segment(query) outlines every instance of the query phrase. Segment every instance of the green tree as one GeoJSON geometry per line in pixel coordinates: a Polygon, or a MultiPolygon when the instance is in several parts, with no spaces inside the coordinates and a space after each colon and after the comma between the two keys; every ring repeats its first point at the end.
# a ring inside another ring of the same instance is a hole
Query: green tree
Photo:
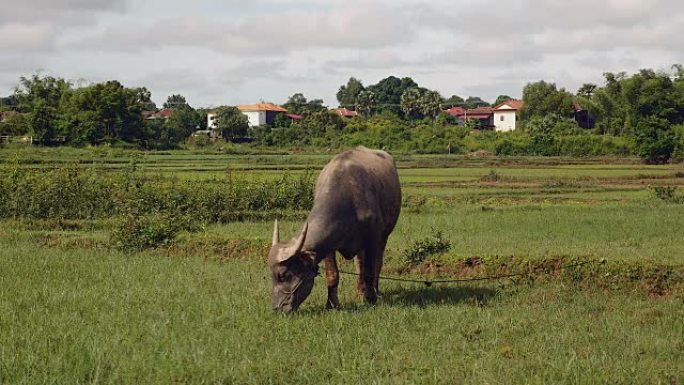
{"type": "Polygon", "coordinates": [[[420,111],[423,115],[427,117],[436,118],[442,111],[442,104],[444,100],[440,94],[436,91],[427,91],[422,94],[419,102],[420,106],[420,111]]]}
{"type": "Polygon", "coordinates": [[[377,84],[369,86],[366,89],[373,92],[376,97],[376,101],[380,110],[391,111],[398,114],[401,110],[400,106],[401,102],[401,98],[405,91],[412,88],[420,88],[410,77],[398,78],[394,76],[390,76],[379,81],[377,84]]]}
{"type": "Polygon", "coordinates": [[[236,107],[228,106],[219,108],[216,112],[215,122],[217,129],[221,132],[224,139],[229,140],[234,140],[243,138],[247,136],[249,128],[249,123],[248,118],[236,107]]]}
{"type": "Polygon", "coordinates": [[[68,140],[76,144],[97,144],[107,141],[111,142],[119,140],[134,143],[140,142],[143,138],[143,125],[142,118],[143,104],[140,99],[139,89],[127,88],[117,81],[107,81],[74,90],[64,101],[59,116],[61,134],[66,136],[68,140]]]}
{"type": "Polygon", "coordinates": [[[489,103],[485,101],[481,98],[476,96],[469,96],[464,102],[464,107],[470,109],[480,107],[489,107],[490,105],[489,103]]]}
{"type": "Polygon", "coordinates": [[[676,146],[676,137],[667,120],[651,116],[640,120],[637,124],[635,136],[638,154],[648,163],[655,164],[660,164],[667,163],[672,156],[676,146]]]}
{"type": "Polygon", "coordinates": [[[452,95],[452,96],[445,100],[444,103],[445,106],[450,108],[451,107],[457,106],[462,107],[465,105],[465,100],[461,97],[457,95],[452,95]]]}
{"type": "Polygon", "coordinates": [[[296,93],[289,97],[287,101],[283,106],[289,112],[295,114],[304,115],[313,114],[311,113],[327,110],[327,109],[323,104],[323,100],[319,99],[315,99],[309,100],[301,93],[296,93]]]}
{"type": "Polygon", "coordinates": [[[578,89],[577,94],[579,96],[586,98],[592,98],[598,87],[596,84],[590,83],[585,83],[578,89]]]}
{"type": "Polygon", "coordinates": [[[364,91],[365,89],[361,81],[351,76],[346,85],[342,85],[339,89],[336,96],[340,106],[347,107],[347,108],[355,106],[358,97],[360,93],[364,91]]]}
{"type": "Polygon", "coordinates": [[[421,103],[422,93],[418,88],[414,87],[406,90],[401,96],[400,101],[401,109],[406,119],[415,119],[421,117],[421,103]]]}
{"type": "Polygon", "coordinates": [[[5,135],[16,136],[25,135],[30,132],[30,126],[27,114],[18,113],[13,111],[7,113],[4,121],[0,123],[0,135],[5,135]]]}
{"type": "Polygon", "coordinates": [[[55,136],[55,132],[56,112],[55,108],[42,101],[37,101],[33,108],[33,109],[29,116],[29,123],[33,131],[34,138],[37,142],[44,143],[49,143],[55,136]]]}
{"type": "Polygon", "coordinates": [[[365,117],[369,117],[373,115],[377,108],[377,103],[375,93],[369,90],[364,90],[359,93],[356,100],[356,111],[365,117]]]}
{"type": "Polygon", "coordinates": [[[191,108],[187,102],[185,97],[179,94],[174,94],[170,96],[169,96],[166,101],[163,105],[164,108],[179,109],[186,109],[191,108]]]}
{"type": "Polygon", "coordinates": [[[145,87],[140,87],[136,89],[138,103],[140,104],[143,111],[156,111],[157,108],[155,103],[151,99],[151,92],[145,87]]]}
{"type": "Polygon", "coordinates": [[[554,83],[549,83],[542,81],[527,84],[523,90],[523,96],[524,106],[521,112],[521,117],[525,120],[535,117],[545,117],[549,115],[554,115],[560,118],[566,118],[572,115],[573,109],[573,99],[572,95],[563,89],[558,90],[554,83]]]}
{"type": "Polygon", "coordinates": [[[39,107],[44,108],[49,107],[54,109],[53,113],[57,113],[64,97],[68,95],[71,91],[71,83],[61,78],[57,78],[50,76],[42,76],[35,74],[30,77],[20,77],[19,85],[15,88],[13,97],[16,102],[16,106],[19,112],[32,113],[39,107]]]}
{"type": "Polygon", "coordinates": [[[504,102],[509,101],[507,100],[512,100],[513,98],[507,95],[499,95],[496,99],[493,105],[493,106],[497,106],[504,102]]]}

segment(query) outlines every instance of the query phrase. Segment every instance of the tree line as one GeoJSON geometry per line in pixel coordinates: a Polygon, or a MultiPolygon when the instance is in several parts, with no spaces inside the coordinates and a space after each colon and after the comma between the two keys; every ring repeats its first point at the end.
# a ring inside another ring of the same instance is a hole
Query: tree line
{"type": "Polygon", "coordinates": [[[67,80],[50,76],[34,75],[30,77],[22,77],[13,94],[0,100],[0,111],[5,111],[3,121],[0,125],[0,134],[17,136],[31,135],[35,142],[46,144],[96,145],[119,142],[137,145],[142,148],[172,148],[184,142],[193,131],[201,127],[206,120],[201,111],[196,110],[190,106],[182,95],[170,95],[163,107],[173,109],[173,114],[163,119],[145,119],[144,112],[156,113],[158,108],[151,99],[151,92],[144,87],[129,88],[114,80],[98,83],[83,87],[76,87],[67,80]]]}
{"type": "MultiPolygon", "coordinates": [[[[498,153],[550,155],[569,152],[554,147],[553,143],[569,143],[564,137],[600,136],[604,139],[583,139],[572,143],[620,143],[607,149],[585,150],[591,153],[627,153],[641,156],[652,163],[663,163],[673,157],[684,158],[684,66],[675,64],[670,72],[645,69],[630,75],[623,73],[604,73],[604,85],[586,83],[573,93],[543,80],[527,84],[522,91],[523,109],[519,112],[520,129],[513,133],[493,133],[482,136],[494,138],[483,147],[498,153]],[[583,120],[578,124],[580,112],[583,120]]],[[[224,106],[216,109],[216,130],[226,140],[239,142],[250,141],[260,146],[315,146],[338,147],[360,144],[420,152],[438,152],[472,148],[469,127],[459,128],[457,120],[444,111],[457,105],[466,109],[495,106],[512,97],[502,94],[491,104],[477,96],[462,97],[455,95],[445,98],[436,91],[418,85],[412,78],[390,76],[368,86],[353,76],[337,90],[338,106],[359,112],[360,118],[348,119],[330,111],[321,99],[309,99],[301,93],[292,94],[282,106],[302,118],[294,120],[281,113],[270,126],[250,127],[246,117],[235,107],[224,106]]],[[[114,80],[78,88],[62,78],[34,75],[21,78],[13,94],[0,100],[0,111],[7,111],[0,126],[0,135],[31,135],[40,143],[78,145],[94,145],[119,142],[149,149],[178,147],[184,144],[195,130],[207,128],[207,110],[192,108],[182,95],[170,95],[162,107],[174,109],[173,114],[163,119],[146,119],[143,113],[159,111],[145,87],[129,88],[114,80]]]]}

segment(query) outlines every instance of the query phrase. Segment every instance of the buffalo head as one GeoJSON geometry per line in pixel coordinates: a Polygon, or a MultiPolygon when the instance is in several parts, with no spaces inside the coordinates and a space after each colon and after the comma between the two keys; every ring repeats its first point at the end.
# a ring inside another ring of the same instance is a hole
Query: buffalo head
{"type": "Polygon", "coordinates": [[[314,284],[314,279],[318,272],[318,267],[314,260],[309,254],[302,251],[308,228],[306,223],[299,237],[286,242],[280,242],[278,221],[274,226],[272,245],[268,257],[268,264],[271,271],[272,281],[272,303],[274,310],[289,312],[297,309],[310,293],[314,284]]]}

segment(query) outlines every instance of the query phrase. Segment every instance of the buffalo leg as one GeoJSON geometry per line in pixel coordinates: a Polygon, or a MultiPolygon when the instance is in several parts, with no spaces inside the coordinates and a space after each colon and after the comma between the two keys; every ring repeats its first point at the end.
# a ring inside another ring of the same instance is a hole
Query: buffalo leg
{"type": "Polygon", "coordinates": [[[357,273],[359,274],[358,289],[363,296],[365,301],[370,304],[377,302],[377,295],[375,286],[376,272],[376,262],[378,254],[375,250],[375,248],[367,248],[357,256],[357,273]]]}
{"type": "Polygon", "coordinates": [[[328,296],[326,306],[327,309],[336,309],[340,307],[339,302],[338,296],[339,274],[338,265],[337,267],[335,252],[331,252],[324,260],[325,271],[325,275],[328,291],[328,296]]]}
{"type": "Polygon", "coordinates": [[[357,291],[359,295],[363,297],[365,292],[365,286],[363,278],[364,270],[363,251],[360,251],[354,259],[356,275],[357,275],[357,291]]]}
{"type": "Polygon", "coordinates": [[[375,260],[374,267],[375,267],[373,284],[375,291],[378,296],[380,295],[379,284],[380,277],[383,264],[384,257],[384,253],[386,246],[387,239],[385,239],[380,246],[381,246],[378,256],[375,260]]]}

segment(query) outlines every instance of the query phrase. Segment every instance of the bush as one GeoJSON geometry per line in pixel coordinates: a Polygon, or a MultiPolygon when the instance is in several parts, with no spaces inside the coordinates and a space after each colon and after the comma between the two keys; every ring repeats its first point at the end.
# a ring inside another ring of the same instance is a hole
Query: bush
{"type": "Polygon", "coordinates": [[[644,159],[646,163],[653,164],[662,164],[667,163],[672,156],[675,149],[675,134],[670,128],[667,120],[650,117],[645,119],[641,119],[637,124],[636,131],[636,142],[638,155],[644,159]]]}
{"type": "Polygon", "coordinates": [[[678,193],[678,189],[677,186],[651,186],[651,193],[654,198],[660,200],[671,203],[684,203],[684,196],[678,193]]]}
{"type": "Polygon", "coordinates": [[[141,251],[145,249],[161,247],[170,244],[178,233],[183,228],[174,219],[168,216],[160,215],[141,215],[132,213],[123,218],[117,225],[114,230],[111,237],[112,244],[118,248],[125,251],[141,251]]]}
{"type": "Polygon", "coordinates": [[[145,215],[172,214],[176,216],[186,216],[201,222],[222,222],[245,218],[255,213],[282,210],[298,211],[310,209],[313,203],[313,177],[308,171],[297,177],[286,175],[277,180],[257,181],[231,176],[198,182],[186,180],[144,176],[137,173],[134,168],[124,173],[103,173],[94,169],[83,169],[75,167],[44,171],[25,169],[15,166],[7,170],[0,170],[0,217],[52,219],[91,219],[125,215],[132,211],[145,215]]]}
{"type": "Polygon", "coordinates": [[[444,238],[442,232],[432,229],[432,233],[431,236],[415,242],[414,244],[404,251],[403,256],[405,263],[410,266],[422,263],[430,256],[441,254],[446,252],[451,248],[451,244],[448,240],[444,238]]]}

